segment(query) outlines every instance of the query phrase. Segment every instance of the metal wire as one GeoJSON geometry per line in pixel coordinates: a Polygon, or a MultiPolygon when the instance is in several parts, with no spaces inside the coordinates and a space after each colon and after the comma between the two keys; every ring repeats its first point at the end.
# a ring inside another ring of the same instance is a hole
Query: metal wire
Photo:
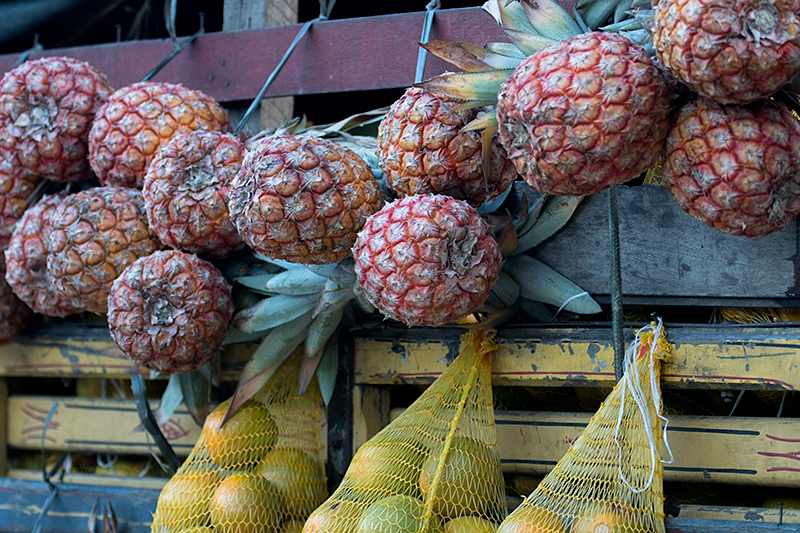
{"type": "MultiPolygon", "coordinates": [[[[440,0],[431,0],[427,5],[422,34],[420,42],[422,44],[427,43],[429,39],[435,11],[441,7],[440,0]]],[[[419,49],[414,83],[420,83],[423,79],[427,55],[427,51],[422,46],[419,49]]]]}

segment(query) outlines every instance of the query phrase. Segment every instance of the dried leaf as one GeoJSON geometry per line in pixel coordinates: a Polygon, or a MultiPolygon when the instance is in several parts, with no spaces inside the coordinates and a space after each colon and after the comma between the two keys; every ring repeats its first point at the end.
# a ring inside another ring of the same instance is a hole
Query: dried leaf
{"type": "Polygon", "coordinates": [[[485,56],[488,51],[481,47],[470,43],[439,41],[441,40],[433,40],[426,43],[421,43],[420,46],[432,54],[442,59],[467,72],[477,72],[491,70],[493,67],[482,60],[481,56],[485,56]]]}
{"type": "Polygon", "coordinates": [[[516,229],[513,223],[509,222],[504,226],[501,234],[497,241],[500,250],[503,257],[505,257],[513,253],[518,247],[518,241],[516,229]]]}
{"type": "Polygon", "coordinates": [[[414,85],[436,94],[442,95],[461,100],[475,100],[496,102],[498,93],[502,84],[507,80],[513,71],[512,69],[499,69],[481,72],[455,73],[443,74],[414,85]]]}

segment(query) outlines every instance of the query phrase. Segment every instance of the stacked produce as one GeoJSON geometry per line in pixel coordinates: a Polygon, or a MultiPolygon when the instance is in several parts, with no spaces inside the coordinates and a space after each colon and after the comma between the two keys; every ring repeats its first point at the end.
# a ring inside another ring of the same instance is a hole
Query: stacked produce
{"type": "Polygon", "coordinates": [[[493,531],[506,515],[505,493],[495,430],[491,382],[491,361],[495,347],[492,332],[471,332],[464,335],[462,352],[421,396],[397,418],[358,449],[338,489],[307,519],[303,533],[339,532],[343,533],[467,531],[474,527],[481,531],[493,531]]]}
{"type": "Polygon", "coordinates": [[[224,402],[206,418],[200,438],[188,457],[163,489],[159,497],[152,525],[152,533],[178,533],[182,531],[211,531],[222,533],[252,533],[264,531],[298,531],[307,517],[327,496],[323,451],[324,406],[316,379],[301,397],[298,392],[297,385],[302,353],[298,351],[288,359],[259,394],[249,400],[222,426],[229,401],[224,402]]]}

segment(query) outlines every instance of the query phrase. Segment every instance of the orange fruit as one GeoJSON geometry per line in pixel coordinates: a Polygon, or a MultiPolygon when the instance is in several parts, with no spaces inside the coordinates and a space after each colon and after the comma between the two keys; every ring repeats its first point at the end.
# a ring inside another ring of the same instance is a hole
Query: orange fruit
{"type": "Polygon", "coordinates": [[[324,502],[327,497],[327,488],[324,468],[305,452],[294,448],[276,448],[267,453],[253,472],[263,476],[276,486],[282,497],[284,504],[283,509],[288,518],[305,519],[315,509],[324,502]]]}
{"type": "Polygon", "coordinates": [[[285,520],[281,526],[280,533],[302,533],[304,525],[304,522],[301,520],[285,520]]]}
{"type": "Polygon", "coordinates": [[[373,438],[360,447],[348,467],[343,484],[361,497],[370,497],[372,501],[393,495],[402,494],[415,498],[420,496],[418,483],[421,464],[425,456],[420,452],[421,448],[409,439],[383,439],[377,440],[373,438]]]}
{"type": "Polygon", "coordinates": [[[633,509],[627,503],[619,502],[615,502],[601,506],[596,506],[582,513],[575,521],[572,528],[572,533],[622,533],[625,529],[632,521],[631,513],[633,509]]]}
{"type": "Polygon", "coordinates": [[[446,523],[444,527],[444,533],[496,533],[498,525],[492,522],[482,518],[474,516],[463,516],[451,520],[446,523]]]}
{"type": "Polygon", "coordinates": [[[496,533],[567,533],[567,529],[563,521],[555,512],[538,507],[530,506],[519,508],[515,511],[503,522],[496,533]]]}
{"type": "Polygon", "coordinates": [[[260,402],[249,400],[220,428],[221,423],[230,400],[226,400],[206,418],[201,435],[207,451],[212,460],[221,468],[228,470],[244,471],[251,470],[274,446],[278,437],[277,425],[266,406],[260,402]]]}
{"type": "Polygon", "coordinates": [[[210,503],[211,524],[215,533],[261,533],[265,531],[274,531],[280,528],[283,519],[282,506],[282,501],[277,488],[264,477],[250,473],[234,473],[225,479],[217,488],[212,495],[210,503]]]}
{"type": "Polygon", "coordinates": [[[207,525],[210,517],[209,500],[219,484],[223,481],[219,473],[208,471],[194,471],[175,474],[166,484],[160,493],[155,514],[153,520],[153,531],[162,531],[172,533],[176,533],[182,530],[207,525]]]}
{"type": "Polygon", "coordinates": [[[422,467],[419,478],[419,484],[423,499],[434,497],[433,510],[445,518],[455,518],[460,516],[481,515],[502,518],[505,511],[497,508],[501,505],[505,505],[504,481],[498,451],[473,438],[456,436],[452,439],[444,467],[441,472],[438,486],[435,493],[431,491],[440,459],[440,453],[431,454],[422,467]]]}
{"type": "Polygon", "coordinates": [[[303,529],[303,533],[353,533],[353,532],[366,505],[354,501],[329,499],[321,506],[312,512],[306,521],[303,529]]]}
{"type": "MultiPolygon", "coordinates": [[[[424,503],[418,499],[403,495],[395,495],[378,501],[366,509],[358,522],[355,533],[417,533],[423,530],[425,524],[424,517],[424,503]]],[[[438,522],[432,523],[428,531],[440,531],[440,526],[438,522]]]]}

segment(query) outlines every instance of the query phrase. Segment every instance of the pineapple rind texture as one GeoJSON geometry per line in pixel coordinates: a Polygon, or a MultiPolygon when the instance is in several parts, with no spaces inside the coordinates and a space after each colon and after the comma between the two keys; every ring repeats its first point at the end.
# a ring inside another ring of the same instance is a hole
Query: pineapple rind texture
{"type": "Polygon", "coordinates": [[[114,282],[108,298],[108,322],[112,337],[124,353],[146,368],[162,373],[181,373],[196,369],[209,360],[220,346],[228,328],[233,312],[231,287],[222,274],[210,263],[190,254],[173,250],[155,252],[132,263],[114,282]]]}
{"type": "Polygon", "coordinates": [[[47,259],[48,241],[52,230],[50,220],[57,207],[66,195],[62,193],[44,197],[26,211],[15,226],[8,248],[5,253],[6,267],[6,280],[16,295],[35,312],[54,317],[61,317],[80,312],[81,308],[76,308],[60,298],[57,292],[53,290],[47,269],[47,259]]]}
{"type": "Polygon", "coordinates": [[[765,100],[746,105],[721,105],[705,98],[700,98],[682,107],[668,136],[661,179],[682,208],[697,219],[723,232],[734,235],[753,237],[761,236],[783,229],[800,211],[800,121],[781,103],[765,100]]]}
{"type": "Polygon", "coordinates": [[[661,75],[643,48],[615,33],[591,32],[556,43],[530,56],[522,62],[501,88],[497,110],[499,130],[503,144],[519,172],[531,186],[543,193],[561,196],[577,196],[591,194],[635,178],[652,166],[661,151],[668,127],[669,92],[661,75]]]}
{"type": "Polygon", "coordinates": [[[497,135],[492,138],[490,176],[484,176],[481,133],[477,131],[462,131],[463,127],[477,116],[478,110],[455,110],[460,102],[444,96],[439,96],[419,88],[410,88],[392,106],[380,124],[378,136],[380,165],[385,174],[388,186],[400,197],[418,194],[444,194],[466,201],[475,207],[496,197],[507,189],[517,176],[516,169],[508,159],[497,135]]]}
{"type": "Polygon", "coordinates": [[[70,195],[61,202],[51,217],[52,231],[48,242],[47,269],[54,289],[67,304],[79,309],[100,314],[106,313],[108,296],[112,284],[125,268],[139,258],[150,254],[164,247],[147,222],[142,194],[139,190],[123,187],[108,187],[93,188],[70,195]]]}
{"type": "Polygon", "coordinates": [[[706,97],[723,104],[746,103],[771,95],[800,72],[800,3],[796,0],[661,0],[654,5],[653,41],[656,54],[666,68],[693,90],[706,97]]]}
{"type": "Polygon", "coordinates": [[[35,176],[59,182],[73,182],[90,178],[91,174],[87,158],[89,133],[96,111],[114,91],[105,76],[87,63],[66,57],[53,57],[27,61],[5,74],[0,82],[0,159],[10,164],[18,174],[35,176]]]}
{"type": "Polygon", "coordinates": [[[233,182],[229,207],[230,215],[245,243],[255,251],[270,258],[305,264],[323,264],[337,262],[349,254],[357,233],[368,218],[384,204],[381,192],[368,165],[353,151],[326,139],[287,135],[268,137],[247,152],[240,171],[233,182]]]}
{"type": "Polygon", "coordinates": [[[462,201],[444,195],[415,195],[393,202],[371,217],[359,234],[353,249],[358,282],[369,302],[386,316],[409,325],[439,326],[460,320],[475,311],[488,296],[499,275],[501,253],[488,225],[475,209],[462,201]]]}
{"type": "Polygon", "coordinates": [[[228,204],[231,182],[240,169],[245,150],[243,144],[232,135],[214,131],[196,131],[177,135],[158,151],[144,178],[143,194],[149,223],[164,244],[170,247],[187,252],[222,257],[242,248],[244,244],[229,216],[228,204]]]}
{"type": "Polygon", "coordinates": [[[31,197],[43,181],[42,177],[21,170],[10,160],[0,159],[0,250],[5,250],[8,246],[15,224],[20,218],[28,207],[31,197]]]}
{"type": "Polygon", "coordinates": [[[89,135],[89,159],[91,167],[103,185],[132,187],[141,189],[147,168],[159,149],[178,133],[200,130],[213,130],[226,131],[230,129],[227,111],[212,98],[199,91],[168,83],[140,82],[122,88],[113,93],[97,113],[89,135]]]}

